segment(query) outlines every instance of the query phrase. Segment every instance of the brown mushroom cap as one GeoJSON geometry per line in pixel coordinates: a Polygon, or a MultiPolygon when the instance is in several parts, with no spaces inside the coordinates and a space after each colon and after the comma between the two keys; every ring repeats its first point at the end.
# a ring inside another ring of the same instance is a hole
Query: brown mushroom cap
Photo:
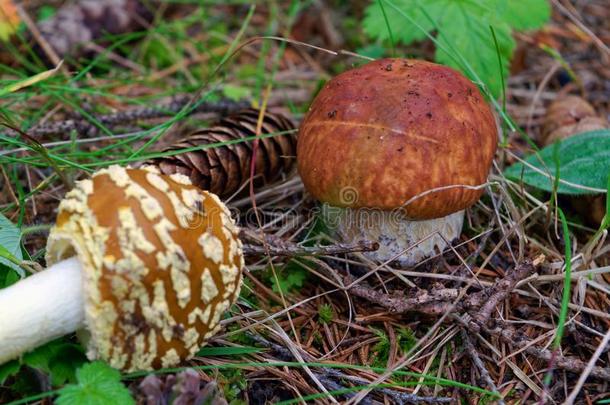
{"type": "Polygon", "coordinates": [[[172,366],[193,356],[206,340],[218,331],[221,316],[237,298],[240,288],[243,259],[238,233],[227,209],[216,196],[192,186],[187,178],[181,175],[163,176],[154,168],[129,169],[113,166],[95,173],[90,179],[79,182],[60,204],[57,222],[49,237],[47,248],[47,261],[49,265],[78,254],[83,269],[86,321],[90,335],[88,346],[90,358],[103,358],[113,367],[129,371],[172,366]]]}
{"type": "Polygon", "coordinates": [[[432,189],[457,185],[477,186],[485,183],[497,145],[497,129],[495,120],[490,108],[475,85],[462,75],[451,68],[423,61],[402,59],[382,59],[340,74],[328,82],[316,97],[302,123],[299,131],[297,153],[299,173],[307,190],[319,200],[334,206],[357,208],[367,207],[389,210],[401,207],[410,219],[428,219],[446,216],[474,204],[483,191],[457,187],[429,193],[404,205],[409,200],[432,189]]]}

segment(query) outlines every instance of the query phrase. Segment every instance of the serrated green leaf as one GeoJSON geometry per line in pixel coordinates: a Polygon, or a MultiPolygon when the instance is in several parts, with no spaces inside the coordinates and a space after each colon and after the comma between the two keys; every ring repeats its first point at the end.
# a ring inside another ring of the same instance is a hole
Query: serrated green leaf
{"type": "Polygon", "coordinates": [[[508,77],[510,58],[515,46],[515,42],[511,34],[511,29],[509,25],[501,21],[494,21],[484,14],[480,9],[472,10],[462,7],[459,3],[450,5],[444,17],[438,24],[444,28],[441,34],[437,38],[442,47],[436,46],[435,61],[462,71],[472,80],[476,80],[465,67],[461,58],[456,59],[455,54],[459,53],[470,65],[474,71],[483,81],[494,96],[500,95],[502,87],[502,76],[508,77]],[[490,24],[494,29],[498,43],[497,50],[490,28],[490,24]],[[501,71],[498,65],[498,51],[502,61],[501,71]]]}
{"type": "Polygon", "coordinates": [[[515,29],[518,30],[531,30],[539,28],[549,21],[551,13],[551,8],[549,2],[546,0],[520,0],[516,1],[507,1],[506,8],[503,17],[503,19],[515,29]]]}
{"type": "Polygon", "coordinates": [[[71,384],[66,386],[59,391],[59,395],[55,403],[58,405],[103,405],[114,404],[129,405],[136,404],[129,391],[121,382],[121,376],[119,372],[101,361],[84,364],[76,373],[77,384],[71,384]]]}
{"type": "Polygon", "coordinates": [[[502,76],[506,77],[515,42],[512,36],[511,27],[518,29],[531,29],[539,27],[549,18],[549,6],[547,0],[478,0],[381,0],[386,11],[387,23],[379,4],[379,0],[375,0],[366,8],[363,23],[363,30],[371,37],[381,40],[389,40],[391,31],[395,41],[406,44],[426,38],[427,34],[434,33],[437,40],[436,61],[457,68],[474,79],[462,60],[467,61],[477,75],[487,86],[494,97],[501,93],[502,76]],[[494,28],[498,41],[499,51],[502,62],[501,71],[498,65],[498,55],[490,28],[494,28]]]}
{"type": "MultiPolygon", "coordinates": [[[[426,38],[426,33],[432,31],[435,27],[434,22],[429,20],[425,15],[424,10],[431,16],[435,16],[442,15],[442,8],[447,0],[430,0],[419,8],[417,0],[397,0],[392,3],[397,6],[401,11],[409,16],[420,25],[421,29],[405,20],[404,16],[394,10],[385,1],[384,5],[388,22],[394,38],[404,44],[408,44],[417,40],[422,40],[426,38]]],[[[365,10],[365,17],[363,23],[363,28],[366,34],[377,39],[386,40],[390,39],[388,27],[381,8],[376,0],[374,0],[365,10]]]]}
{"type": "MultiPolygon", "coordinates": [[[[605,192],[607,179],[610,172],[610,130],[599,130],[572,136],[560,142],[557,157],[559,165],[559,182],[557,192],[561,194],[574,195],[585,195],[605,192]]],[[[554,145],[549,145],[540,151],[539,155],[532,155],[525,160],[527,164],[517,163],[509,167],[503,174],[508,178],[515,181],[522,181],[529,185],[548,192],[553,191],[553,177],[557,169],[553,151],[554,145]]]]}
{"type": "Polygon", "coordinates": [[[0,248],[4,248],[2,252],[0,252],[0,264],[8,267],[16,271],[21,277],[25,276],[23,269],[16,264],[14,259],[21,261],[23,258],[20,246],[21,238],[21,231],[10,221],[4,215],[0,214],[0,248]],[[13,260],[8,259],[7,253],[12,256],[13,260]]]}

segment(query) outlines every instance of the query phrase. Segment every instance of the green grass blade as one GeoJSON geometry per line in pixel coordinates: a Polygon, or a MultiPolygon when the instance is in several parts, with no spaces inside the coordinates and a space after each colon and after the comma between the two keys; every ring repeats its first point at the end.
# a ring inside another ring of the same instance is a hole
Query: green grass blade
{"type": "Polygon", "coordinates": [[[204,347],[197,352],[197,356],[203,357],[220,356],[231,356],[251,354],[259,353],[265,350],[261,348],[251,347],[204,347]]]}
{"type": "Polygon", "coordinates": [[[563,286],[563,293],[560,312],[558,322],[557,330],[553,344],[554,348],[559,349],[563,335],[569,307],[568,307],[570,300],[571,274],[571,260],[572,256],[571,249],[571,242],[569,234],[569,228],[564,214],[560,207],[558,210],[562,225],[565,250],[565,276],[563,286]]]}

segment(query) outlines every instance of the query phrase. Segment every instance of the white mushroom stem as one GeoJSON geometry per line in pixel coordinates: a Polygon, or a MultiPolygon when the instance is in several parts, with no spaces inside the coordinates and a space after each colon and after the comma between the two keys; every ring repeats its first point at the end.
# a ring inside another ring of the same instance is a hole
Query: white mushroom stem
{"type": "Polygon", "coordinates": [[[81,268],[79,261],[74,257],[60,262],[45,270],[24,279],[7,288],[0,290],[0,364],[19,357],[20,355],[63,335],[76,331],[84,326],[84,307],[81,268]]]}
{"type": "Polygon", "coordinates": [[[464,214],[463,210],[440,218],[416,221],[408,219],[401,211],[387,211],[372,209],[360,209],[338,208],[324,205],[324,217],[328,226],[336,231],[339,237],[346,243],[355,243],[362,240],[371,240],[379,243],[379,250],[363,253],[369,258],[377,262],[384,262],[390,260],[395,260],[404,266],[412,266],[427,258],[442,252],[448,247],[450,242],[458,238],[462,229],[464,214]]]}

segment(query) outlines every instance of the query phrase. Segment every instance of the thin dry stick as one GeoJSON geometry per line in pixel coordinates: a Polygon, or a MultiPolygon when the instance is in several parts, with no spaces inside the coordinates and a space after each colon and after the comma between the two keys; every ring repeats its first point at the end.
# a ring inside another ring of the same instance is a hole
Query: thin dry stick
{"type": "MultiPolygon", "coordinates": [[[[332,391],[338,391],[345,390],[345,387],[326,376],[322,374],[318,373],[314,373],[314,374],[322,384],[332,391]]],[[[371,400],[367,398],[361,400],[360,404],[367,405],[373,405],[376,403],[371,400]]],[[[341,394],[349,399],[355,397],[355,394],[348,392],[341,394]]]]}
{"type": "Polygon", "coordinates": [[[602,51],[608,56],[610,56],[610,48],[592,31],[571,12],[562,4],[558,0],[553,0],[553,4],[565,15],[575,24],[582,30],[589,35],[598,48],[602,51]]]}
{"type": "MultiPolygon", "coordinates": [[[[392,295],[383,293],[372,288],[365,283],[356,284],[349,288],[349,292],[354,296],[362,298],[386,308],[391,312],[396,314],[411,312],[417,312],[432,315],[438,315],[447,312],[452,300],[458,296],[458,289],[440,289],[429,292],[422,290],[413,297],[407,298],[402,295],[392,295]]],[[[349,285],[353,282],[353,278],[349,276],[344,278],[344,284],[349,285]]]]}
{"type": "Polygon", "coordinates": [[[544,260],[544,256],[536,258],[533,262],[528,261],[516,266],[513,271],[509,272],[503,278],[498,281],[489,289],[483,290],[490,294],[486,300],[477,299],[485,303],[483,306],[473,317],[473,329],[476,329],[478,326],[486,324],[491,316],[491,314],[501,301],[503,301],[508,295],[514,289],[518,282],[524,279],[534,273],[536,267],[544,260]]]}
{"type": "Polygon", "coordinates": [[[608,345],[610,341],[610,330],[609,328],[604,337],[589,361],[585,370],[581,374],[577,383],[568,397],[564,403],[567,404],[572,404],[576,398],[583,386],[588,377],[591,373],[594,367],[596,362],[604,351],[606,350],[608,345]]]}
{"type": "MultiPolygon", "coordinates": [[[[352,277],[344,277],[345,285],[351,285],[348,290],[354,295],[380,305],[394,313],[418,312],[433,315],[445,314],[452,306],[451,301],[457,298],[459,294],[459,289],[445,288],[429,291],[422,290],[413,297],[407,298],[399,294],[391,295],[377,291],[364,283],[354,284],[352,277]]],[[[454,311],[460,311],[467,310],[475,313],[470,329],[477,330],[488,321],[493,311],[501,301],[505,299],[515,287],[517,283],[531,274],[542,259],[537,258],[534,263],[527,261],[520,265],[516,266],[512,272],[508,272],[505,277],[497,281],[491,286],[469,296],[462,302],[456,305],[454,311]]]]}
{"type": "MultiPolygon", "coordinates": [[[[191,100],[191,96],[175,96],[168,102],[153,108],[148,107],[132,109],[115,113],[95,116],[96,121],[105,126],[109,127],[131,123],[135,122],[139,120],[144,120],[172,116],[187,106],[191,100]]],[[[70,119],[68,120],[58,121],[32,128],[28,131],[31,135],[40,136],[59,134],[64,134],[74,130],[82,134],[86,134],[91,135],[100,130],[95,124],[85,119],[70,119]]],[[[202,102],[188,113],[197,113],[204,112],[211,113],[226,114],[240,110],[248,107],[250,103],[244,102],[236,102],[229,100],[222,100],[215,102],[202,102]]]]}
{"type": "MultiPolygon", "coordinates": [[[[40,32],[34,21],[30,17],[29,15],[21,5],[17,5],[17,9],[19,16],[29,30],[36,41],[40,46],[43,50],[46,55],[53,64],[57,66],[61,62],[61,58],[57,54],[53,48],[44,37],[40,32]]],[[[65,66],[61,67],[62,72],[66,77],[70,77],[69,72],[65,66]]]]}
{"type": "Polygon", "coordinates": [[[268,244],[268,248],[250,244],[243,244],[243,251],[245,255],[258,255],[281,256],[293,257],[300,256],[316,256],[333,255],[358,252],[366,252],[378,249],[378,245],[376,242],[362,241],[352,244],[341,244],[341,243],[325,246],[312,246],[314,247],[301,246],[291,242],[283,241],[281,245],[272,245],[268,244]]]}
{"type": "Polygon", "coordinates": [[[475,348],[473,343],[468,334],[465,330],[462,330],[462,338],[465,344],[468,353],[473,363],[478,369],[482,379],[484,380],[490,390],[498,395],[498,404],[503,405],[505,404],[499,392],[488,371],[475,348]]]}
{"type": "MultiPolygon", "coordinates": [[[[522,336],[518,336],[516,332],[511,327],[506,325],[500,320],[495,321],[503,326],[494,329],[482,328],[483,331],[502,340],[507,343],[522,349],[526,353],[534,356],[543,361],[550,361],[553,356],[556,368],[576,373],[580,373],[589,368],[588,364],[576,357],[569,357],[558,354],[554,355],[552,351],[531,345],[529,338],[522,336]]],[[[610,368],[606,368],[595,366],[590,368],[589,374],[595,377],[606,381],[610,381],[610,368]]]]}

